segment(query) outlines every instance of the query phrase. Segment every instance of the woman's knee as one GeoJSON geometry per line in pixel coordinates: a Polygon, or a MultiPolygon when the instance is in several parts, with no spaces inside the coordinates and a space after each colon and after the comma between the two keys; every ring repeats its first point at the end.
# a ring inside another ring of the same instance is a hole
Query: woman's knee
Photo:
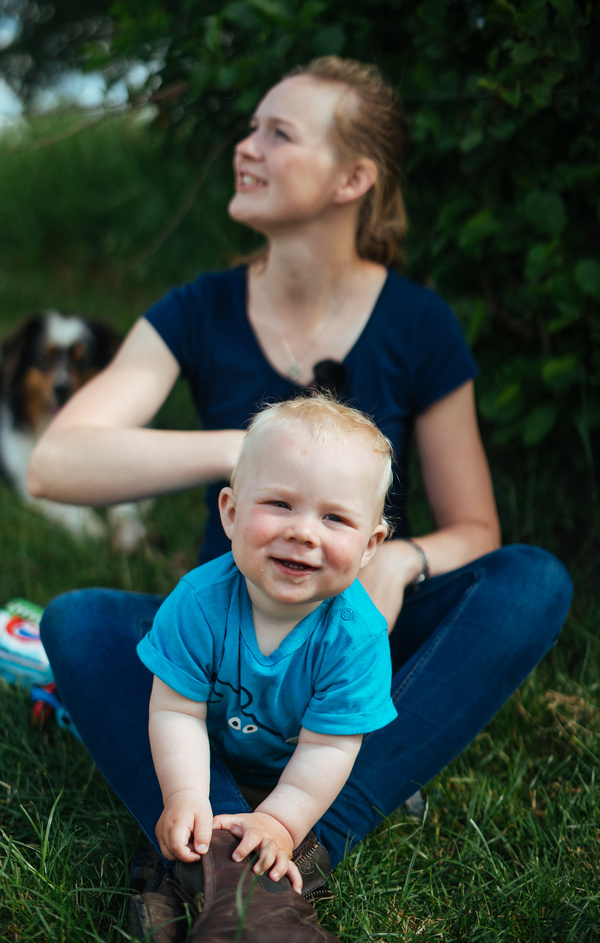
{"type": "Polygon", "coordinates": [[[69,635],[73,626],[82,620],[78,616],[90,611],[89,601],[81,598],[87,591],[70,591],[55,598],[45,607],[40,624],[40,635],[46,650],[52,649],[56,644],[60,644],[64,637],[69,635]]]}
{"type": "Polygon", "coordinates": [[[101,648],[120,650],[136,644],[151,627],[154,616],[164,597],[132,593],[120,590],[92,588],[67,592],[51,601],[44,611],[40,628],[42,641],[51,659],[53,652],[60,652],[69,649],[74,654],[80,648],[86,655],[101,648]]]}
{"type": "Polygon", "coordinates": [[[548,636],[550,645],[556,641],[563,625],[571,603],[573,588],[571,578],[565,566],[554,554],[535,546],[517,544],[504,547],[484,559],[487,579],[495,579],[500,592],[505,594],[505,602],[529,635],[537,631],[548,636]]]}
{"type": "Polygon", "coordinates": [[[572,596],[572,583],[571,578],[564,564],[553,554],[537,546],[516,544],[505,546],[489,556],[490,560],[508,574],[512,585],[521,586],[527,591],[540,595],[567,610],[572,596]]]}

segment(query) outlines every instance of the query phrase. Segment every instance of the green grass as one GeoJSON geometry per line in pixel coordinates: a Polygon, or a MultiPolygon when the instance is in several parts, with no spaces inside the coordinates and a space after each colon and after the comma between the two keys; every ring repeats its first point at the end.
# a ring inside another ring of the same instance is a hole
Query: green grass
{"type": "MultiPolygon", "coordinates": [[[[400,811],[352,853],[333,878],[335,899],[320,906],[324,925],[350,943],[373,940],[476,941],[578,943],[597,940],[600,911],[599,781],[597,641],[589,639],[587,653],[577,643],[578,630],[569,624],[563,644],[554,650],[475,742],[428,787],[428,810],[423,824],[400,811]]],[[[103,941],[125,939],[127,861],[138,838],[137,830],[96,771],[84,748],[69,734],[52,725],[41,731],[31,727],[28,696],[20,689],[0,684],[4,736],[0,793],[0,939],[8,941],[103,941]]]]}
{"type": "MultiPolygon", "coordinates": [[[[506,541],[534,542],[557,552],[572,570],[577,591],[561,641],[473,744],[429,786],[425,822],[417,822],[401,810],[349,855],[332,879],[336,899],[319,906],[325,926],[346,941],[414,941],[418,943],[589,943],[600,940],[600,786],[600,637],[600,601],[594,588],[600,564],[598,503],[588,468],[575,475],[551,444],[542,450],[509,454],[506,449],[492,449],[491,459],[506,541]]],[[[193,182],[178,166],[163,166],[155,144],[129,138],[110,127],[93,131],[93,146],[79,136],[69,138],[53,169],[54,147],[24,153],[0,150],[0,207],[20,206],[0,235],[0,326],[2,337],[24,314],[51,305],[109,318],[123,330],[173,282],[189,277],[193,269],[222,264],[229,236],[209,223],[211,203],[196,206],[187,223],[149,259],[122,278],[140,244],[150,246],[154,232],[167,225],[176,194],[193,182]],[[118,177],[109,221],[98,193],[86,194],[97,179],[100,193],[118,177]],[[143,180],[144,213],[136,218],[129,187],[143,180]],[[98,177],[85,175],[95,154],[103,165],[98,177]]],[[[128,862],[140,834],[98,773],[82,744],[52,723],[40,730],[32,725],[28,694],[0,681],[0,940],[10,943],[106,943],[125,940],[128,862]]],[[[148,511],[149,540],[131,558],[112,550],[108,540],[81,545],[25,506],[0,482],[0,603],[19,595],[44,605],[64,589],[101,585],[166,593],[195,561],[204,522],[201,491],[163,497],[148,511]]],[[[184,389],[178,385],[156,424],[189,429],[195,421],[184,389]]],[[[418,492],[413,522],[417,531],[428,527],[428,512],[418,492]]]]}

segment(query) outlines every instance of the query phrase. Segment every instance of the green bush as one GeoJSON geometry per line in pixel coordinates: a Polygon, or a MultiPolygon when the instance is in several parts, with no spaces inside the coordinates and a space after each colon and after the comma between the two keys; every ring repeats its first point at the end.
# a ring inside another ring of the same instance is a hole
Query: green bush
{"type": "Polygon", "coordinates": [[[169,154],[164,133],[135,112],[102,118],[60,113],[28,120],[17,132],[0,137],[0,266],[3,272],[0,293],[2,329],[37,305],[65,307],[71,309],[84,302],[89,313],[115,319],[115,303],[126,281],[128,296],[138,287],[146,303],[168,286],[192,277],[202,265],[226,262],[231,242],[222,205],[231,185],[230,163],[216,162],[208,179],[178,153],[169,154]],[[98,310],[89,311],[90,285],[95,285],[99,293],[98,310]],[[211,223],[219,216],[221,225],[211,223]]]}

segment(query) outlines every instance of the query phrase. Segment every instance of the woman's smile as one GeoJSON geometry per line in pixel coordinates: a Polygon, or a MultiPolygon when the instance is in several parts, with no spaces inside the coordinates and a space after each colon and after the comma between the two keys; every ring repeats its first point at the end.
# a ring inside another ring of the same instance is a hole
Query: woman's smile
{"type": "Polygon", "coordinates": [[[265,181],[247,172],[241,172],[237,174],[236,187],[237,190],[248,188],[261,187],[266,186],[265,181]]]}

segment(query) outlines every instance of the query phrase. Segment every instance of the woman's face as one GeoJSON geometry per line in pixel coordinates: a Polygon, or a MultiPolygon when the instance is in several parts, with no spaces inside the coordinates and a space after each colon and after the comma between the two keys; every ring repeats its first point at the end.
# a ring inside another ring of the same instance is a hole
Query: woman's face
{"type": "Polygon", "coordinates": [[[284,228],[299,226],[323,217],[336,205],[336,193],[344,177],[344,169],[347,163],[343,161],[332,140],[335,109],[345,92],[343,86],[320,81],[307,76],[298,76],[284,80],[269,91],[258,107],[252,119],[248,136],[237,145],[234,158],[235,194],[229,205],[230,216],[268,236],[284,228]]]}

